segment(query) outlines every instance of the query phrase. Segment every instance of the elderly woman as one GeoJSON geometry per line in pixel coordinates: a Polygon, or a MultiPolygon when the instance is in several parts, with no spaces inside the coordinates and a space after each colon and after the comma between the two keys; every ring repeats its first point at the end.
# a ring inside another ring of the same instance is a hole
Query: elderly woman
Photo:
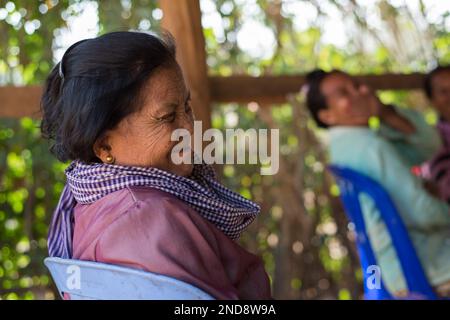
{"type": "Polygon", "coordinates": [[[175,59],[175,48],[172,40],[138,32],[116,32],[79,42],[70,47],[48,77],[41,103],[43,118],[41,128],[44,136],[53,142],[49,150],[61,161],[73,160],[65,171],[67,181],[51,223],[48,242],[50,256],[95,261],[126,266],[172,277],[194,285],[218,299],[259,299],[270,298],[269,281],[261,260],[238,245],[235,241],[243,230],[251,223],[259,212],[259,207],[254,203],[227,189],[216,180],[213,169],[207,165],[175,164],[171,161],[171,150],[177,142],[171,141],[171,132],[181,127],[193,132],[193,118],[188,89],[185,84],[181,70],[175,59]]]}

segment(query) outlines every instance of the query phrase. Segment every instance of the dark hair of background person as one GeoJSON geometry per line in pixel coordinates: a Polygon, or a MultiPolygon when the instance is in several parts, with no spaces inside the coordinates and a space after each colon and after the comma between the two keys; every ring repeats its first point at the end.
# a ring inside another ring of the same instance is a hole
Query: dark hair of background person
{"type": "Polygon", "coordinates": [[[322,128],[328,128],[328,125],[321,121],[318,115],[321,110],[327,109],[326,98],[322,93],[320,88],[323,80],[329,75],[333,73],[340,73],[343,71],[337,70],[333,70],[329,72],[324,71],[320,69],[317,69],[312,71],[306,75],[306,84],[307,88],[306,99],[306,104],[308,108],[311,115],[315,121],[318,126],[322,128]]]}
{"type": "Polygon", "coordinates": [[[51,71],[46,81],[41,102],[41,111],[42,115],[41,130],[43,137],[50,140],[50,151],[62,162],[77,159],[86,162],[100,162],[93,150],[94,143],[103,133],[116,127],[119,122],[132,113],[138,111],[143,104],[142,89],[155,69],[162,66],[169,66],[175,62],[175,44],[171,35],[166,32],[160,36],[138,32],[112,32],[96,38],[79,41],[68,49],[59,63],[51,71]]]}
{"type": "Polygon", "coordinates": [[[434,76],[441,72],[446,71],[450,71],[450,66],[438,66],[431,71],[425,76],[424,85],[424,90],[426,95],[430,100],[432,97],[433,91],[432,84],[432,80],[434,76]]]}

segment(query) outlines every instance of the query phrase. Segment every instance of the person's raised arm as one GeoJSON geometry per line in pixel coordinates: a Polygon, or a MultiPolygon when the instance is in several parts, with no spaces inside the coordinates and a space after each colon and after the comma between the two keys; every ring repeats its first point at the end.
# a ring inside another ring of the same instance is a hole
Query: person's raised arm
{"type": "Polygon", "coordinates": [[[406,135],[410,135],[416,133],[416,128],[412,122],[405,117],[398,113],[392,105],[387,105],[380,102],[379,111],[379,117],[382,122],[393,129],[398,131],[406,135]]]}

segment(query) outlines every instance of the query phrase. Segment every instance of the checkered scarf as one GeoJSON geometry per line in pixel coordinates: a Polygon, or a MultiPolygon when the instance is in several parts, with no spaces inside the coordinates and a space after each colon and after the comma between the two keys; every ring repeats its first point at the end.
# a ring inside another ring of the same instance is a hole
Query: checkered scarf
{"type": "Polygon", "coordinates": [[[136,167],[99,163],[89,164],[74,160],[65,171],[67,181],[53,216],[49,232],[48,245],[50,257],[72,258],[72,241],[74,222],[73,211],[76,203],[90,204],[113,192],[132,186],[143,186],[160,190],[172,194],[186,203],[225,234],[233,240],[237,239],[242,231],[253,221],[260,210],[258,205],[221,185],[216,179],[214,171],[211,166],[204,164],[195,165],[192,174],[188,177],[183,177],[155,168],[136,167]]]}

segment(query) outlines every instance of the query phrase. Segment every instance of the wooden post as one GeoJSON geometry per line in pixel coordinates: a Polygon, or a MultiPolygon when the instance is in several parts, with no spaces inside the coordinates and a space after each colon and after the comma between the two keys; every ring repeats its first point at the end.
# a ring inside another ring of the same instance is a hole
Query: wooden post
{"type": "Polygon", "coordinates": [[[210,90],[207,71],[205,43],[201,23],[201,14],[199,0],[160,0],[160,7],[163,12],[162,27],[171,33],[175,37],[177,48],[177,59],[183,71],[185,79],[191,91],[192,103],[195,115],[197,120],[201,120],[203,129],[207,129],[211,127],[211,109],[210,105],[211,101],[210,90]]]}
{"type": "Polygon", "coordinates": [[[9,86],[0,87],[0,117],[11,118],[29,117],[36,118],[40,118],[40,100],[42,93],[42,87],[38,86],[25,86],[21,87],[9,86]]]}

